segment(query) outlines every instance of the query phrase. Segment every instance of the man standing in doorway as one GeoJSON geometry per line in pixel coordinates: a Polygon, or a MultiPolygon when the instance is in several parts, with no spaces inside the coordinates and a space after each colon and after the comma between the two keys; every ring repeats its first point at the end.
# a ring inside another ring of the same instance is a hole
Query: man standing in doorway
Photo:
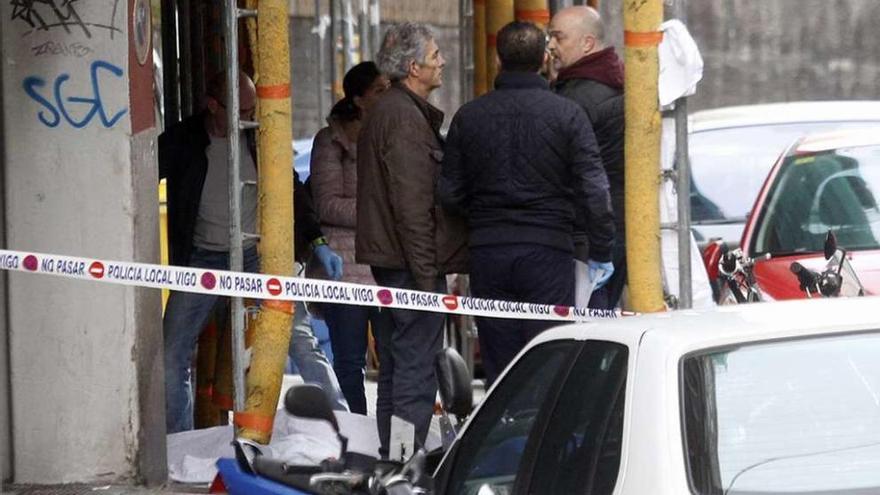
{"type": "MultiPolygon", "coordinates": [[[[227,120],[225,74],[218,74],[209,81],[207,92],[207,109],[167,129],[159,138],[159,176],[167,179],[170,261],[173,265],[229,270],[229,210],[227,120]]],[[[167,433],[191,430],[193,426],[193,396],[190,365],[198,337],[219,298],[215,295],[171,291],[163,319],[167,433]]],[[[308,326],[303,323],[304,307],[298,302],[291,343],[293,357],[305,381],[319,384],[337,409],[347,409],[334,373],[308,326]]],[[[294,176],[295,232],[298,244],[310,244],[328,273],[335,278],[341,277],[342,259],[326,245],[311,200],[299,179],[294,176]]],[[[255,140],[252,132],[242,132],[240,155],[240,180],[255,181],[257,177],[255,140]]],[[[256,232],[257,210],[257,192],[255,187],[245,187],[241,195],[242,232],[256,232]]],[[[242,72],[239,79],[240,116],[242,120],[252,120],[257,98],[254,82],[242,72]]],[[[244,271],[257,272],[260,266],[255,238],[244,240],[244,271]]]]}
{"type": "MultiPolygon", "coordinates": [[[[474,297],[556,305],[573,305],[575,280],[572,236],[577,212],[588,218],[587,231],[591,245],[589,267],[597,280],[601,271],[609,277],[614,267],[609,263],[614,230],[607,180],[590,125],[584,113],[571,101],[553,94],[539,72],[547,55],[545,34],[532,23],[514,22],[502,27],[497,36],[497,51],[501,69],[493,91],[461,107],[450,126],[438,192],[444,207],[468,219],[471,287],[474,297]]],[[[554,324],[546,321],[509,320],[477,317],[480,345],[488,385],[492,383],[529,340],[554,324]]]]}
{"type": "MultiPolygon", "coordinates": [[[[440,130],[445,115],[426,100],[441,84],[445,61],[430,30],[422,24],[404,23],[388,29],[377,57],[379,68],[392,82],[391,88],[382,95],[363,123],[358,142],[358,168],[356,262],[370,265],[376,282],[383,286],[444,293],[446,289],[445,273],[465,271],[463,230],[459,229],[435,207],[434,192],[443,151],[440,130]]],[[[437,388],[433,360],[442,343],[443,314],[391,309],[392,324],[387,332],[382,329],[376,334],[380,360],[377,418],[382,456],[388,455],[391,416],[395,415],[414,424],[417,443],[424,443],[430,425],[437,388]]]]}
{"type": "MultiPolygon", "coordinates": [[[[604,38],[604,27],[598,12],[591,7],[577,6],[563,9],[554,16],[549,27],[550,40],[549,46],[558,74],[553,88],[556,93],[574,101],[586,112],[593,129],[610,185],[611,199],[615,218],[616,236],[612,252],[614,273],[608,283],[594,292],[589,304],[590,308],[609,309],[617,308],[626,280],[626,262],[624,201],[624,74],[623,65],[612,46],[606,46],[604,38]]],[[[582,260],[586,259],[587,247],[582,225],[585,220],[579,219],[579,231],[576,235],[576,257],[582,260]]]]}

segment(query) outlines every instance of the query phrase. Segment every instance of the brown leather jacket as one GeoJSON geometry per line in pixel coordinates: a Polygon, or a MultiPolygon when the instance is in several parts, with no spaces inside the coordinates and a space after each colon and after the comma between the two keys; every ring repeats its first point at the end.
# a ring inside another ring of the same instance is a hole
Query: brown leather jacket
{"type": "Polygon", "coordinates": [[[466,233],[464,219],[449,216],[439,205],[434,195],[443,155],[439,131],[444,116],[442,112],[397,82],[373,107],[363,124],[358,141],[358,177],[356,255],[357,262],[385,268],[410,270],[422,290],[432,290],[437,275],[467,272],[466,233]]]}

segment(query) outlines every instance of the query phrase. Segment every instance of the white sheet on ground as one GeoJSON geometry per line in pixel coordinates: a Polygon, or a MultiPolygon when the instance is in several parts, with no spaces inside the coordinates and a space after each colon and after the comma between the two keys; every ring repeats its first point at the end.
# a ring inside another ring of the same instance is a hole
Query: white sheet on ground
{"type": "MultiPolygon", "coordinates": [[[[216,462],[220,457],[234,457],[231,441],[233,437],[232,426],[222,426],[212,428],[176,433],[167,436],[167,454],[169,479],[182,483],[210,483],[217,474],[216,462]]],[[[283,411],[276,413],[272,442],[263,450],[264,454],[283,459],[293,464],[316,465],[326,458],[339,456],[340,444],[331,426],[326,422],[293,417],[283,411]]],[[[377,457],[379,443],[375,418],[347,412],[336,412],[341,433],[348,438],[348,451],[377,457]]],[[[425,444],[428,450],[440,446],[439,429],[434,421],[425,444]]]]}

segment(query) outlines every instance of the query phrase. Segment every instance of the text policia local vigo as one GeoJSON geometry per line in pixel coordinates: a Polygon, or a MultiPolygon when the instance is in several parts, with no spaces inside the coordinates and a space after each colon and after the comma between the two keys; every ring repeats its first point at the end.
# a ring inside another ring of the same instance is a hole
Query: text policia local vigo
{"type": "Polygon", "coordinates": [[[284,285],[284,295],[295,298],[312,299],[317,299],[330,301],[364,303],[371,303],[376,301],[375,292],[372,287],[363,287],[335,286],[312,283],[305,281],[287,281],[284,285]]]}
{"type": "Polygon", "coordinates": [[[618,311],[494,300],[383,287],[247,273],[216,271],[177,267],[71,258],[58,255],[38,255],[8,252],[0,253],[0,270],[20,270],[119,283],[240,297],[269,298],[323,302],[334,302],[370,306],[380,306],[509,318],[532,319],[560,319],[564,321],[574,321],[598,318],[616,318],[622,315],[618,311]]]}

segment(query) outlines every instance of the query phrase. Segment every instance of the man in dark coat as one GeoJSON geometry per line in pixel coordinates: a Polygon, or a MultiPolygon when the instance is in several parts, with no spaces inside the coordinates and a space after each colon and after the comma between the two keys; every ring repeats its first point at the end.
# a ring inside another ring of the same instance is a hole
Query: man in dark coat
{"type": "MultiPolygon", "coordinates": [[[[206,111],[188,118],[169,128],[159,138],[159,176],[167,179],[170,262],[174,265],[229,270],[229,210],[227,122],[225,77],[218,75],[211,79],[208,89],[206,111]]],[[[193,396],[190,365],[197,340],[218,299],[216,295],[172,291],[168,300],[163,321],[166,400],[166,426],[168,434],[193,428],[193,396]]],[[[306,323],[303,305],[297,304],[290,351],[305,381],[320,384],[338,410],[347,408],[332,370],[306,323]]],[[[341,274],[343,260],[326,245],[310,198],[299,179],[295,175],[295,234],[303,252],[311,242],[315,253],[330,275],[341,274]]],[[[254,135],[250,132],[242,134],[240,156],[241,181],[257,179],[254,135]]],[[[242,232],[256,232],[257,210],[257,192],[255,187],[245,187],[242,192],[242,232]]],[[[242,120],[251,120],[256,104],[256,90],[250,78],[241,73],[239,98],[242,120]]],[[[258,272],[259,260],[255,238],[244,240],[244,271],[258,272]]]]}
{"type": "MultiPolygon", "coordinates": [[[[601,285],[600,271],[609,276],[614,269],[610,262],[614,230],[607,180],[589,121],[576,104],[551,92],[546,82],[538,73],[546,56],[543,31],[531,23],[517,22],[506,25],[498,34],[497,49],[502,71],[495,81],[495,90],[463,106],[455,116],[450,127],[438,191],[442,206],[465,217],[468,222],[471,287],[475,297],[556,305],[573,305],[575,279],[572,235],[577,212],[590,220],[586,225],[591,247],[589,265],[601,285]]],[[[534,336],[551,326],[551,322],[477,318],[482,356],[488,383],[492,382],[522,347],[534,336]]]]}
{"type": "MultiPolygon", "coordinates": [[[[549,46],[558,74],[553,88],[556,93],[572,100],[582,108],[588,117],[599,146],[601,157],[608,177],[615,219],[616,237],[612,255],[615,271],[608,283],[594,292],[589,304],[591,308],[611,309],[617,306],[626,281],[624,201],[624,75],[623,66],[613,47],[605,45],[603,24],[597,11],[590,7],[576,6],[560,10],[553,18],[549,28],[550,38],[549,46]]],[[[588,256],[585,236],[576,234],[576,257],[583,260],[588,256]]]]}
{"type": "MultiPolygon", "coordinates": [[[[429,29],[422,24],[404,23],[388,28],[377,58],[379,68],[392,80],[392,87],[381,96],[364,120],[358,141],[358,166],[356,262],[370,265],[378,285],[443,293],[447,291],[445,273],[464,272],[464,231],[436,207],[434,191],[442,157],[442,143],[439,131],[444,117],[442,112],[427,101],[429,94],[441,85],[445,61],[429,29]]],[[[393,326],[374,328],[380,359],[377,419],[382,455],[388,455],[391,416],[395,415],[415,425],[416,442],[424,443],[430,425],[437,388],[433,359],[442,344],[443,314],[408,310],[390,309],[393,326]]]]}

